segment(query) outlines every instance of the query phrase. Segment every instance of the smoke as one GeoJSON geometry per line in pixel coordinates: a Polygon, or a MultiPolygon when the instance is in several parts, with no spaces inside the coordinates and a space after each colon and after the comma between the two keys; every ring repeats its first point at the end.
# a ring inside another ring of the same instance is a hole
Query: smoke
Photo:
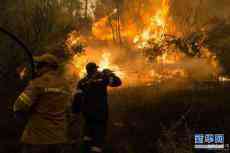
{"type": "MultiPolygon", "coordinates": [[[[165,81],[173,82],[178,80],[185,81],[196,81],[209,80],[213,79],[214,74],[218,74],[220,70],[218,66],[212,65],[212,62],[215,63],[216,61],[209,61],[213,59],[206,57],[189,57],[184,54],[180,52],[171,52],[163,59],[162,63],[157,60],[157,58],[150,62],[143,54],[140,50],[136,50],[134,49],[117,47],[116,45],[112,45],[106,46],[91,46],[87,48],[85,54],[80,56],[75,59],[75,64],[77,64],[81,70],[85,68],[83,67],[89,62],[96,62],[100,66],[103,68],[103,65],[100,65],[105,60],[109,63],[105,64],[122,78],[125,86],[132,86],[153,85],[160,82],[165,81]],[[110,55],[103,60],[103,55],[108,54],[110,55]],[[180,58],[176,59],[172,58],[174,55],[180,58]]],[[[164,55],[161,56],[164,57],[164,55]]]]}
{"type": "Polygon", "coordinates": [[[170,3],[170,15],[178,28],[179,30],[180,28],[184,35],[193,32],[198,31],[205,26],[210,23],[214,21],[215,22],[218,20],[225,20],[229,22],[230,20],[230,11],[229,7],[230,5],[230,1],[228,0],[177,0],[171,0],[170,3]]]}
{"type": "MultiPolygon", "coordinates": [[[[89,16],[90,17],[94,19],[95,17],[95,11],[96,5],[98,1],[99,0],[88,0],[88,5],[87,12],[89,16]]],[[[80,0],[81,4],[84,4],[81,6],[83,6],[82,10],[80,11],[82,11],[81,14],[84,15],[85,11],[86,4],[86,0],[80,0]]]]}
{"type": "MultiPolygon", "coordinates": [[[[109,37],[112,33],[109,32],[111,27],[103,19],[96,22],[102,24],[104,28],[96,26],[92,27],[97,31],[100,31],[98,35],[94,33],[93,38],[87,39],[87,46],[85,49],[85,53],[80,55],[75,56],[71,62],[73,68],[69,68],[79,76],[83,78],[85,66],[88,62],[95,62],[101,67],[100,71],[104,68],[111,68],[115,73],[121,77],[124,83],[124,86],[140,86],[153,85],[159,83],[165,82],[173,88],[178,85],[174,82],[190,82],[215,79],[214,78],[219,74],[221,70],[215,55],[206,48],[202,47],[201,55],[193,57],[187,55],[173,45],[167,49],[161,54],[158,55],[151,59],[143,53],[143,49],[138,48],[131,42],[126,40],[126,37],[122,37],[126,45],[118,45],[109,37]],[[110,39],[99,39],[102,37],[108,38],[110,39]]],[[[158,3],[160,8],[153,6],[156,12],[148,10],[151,6],[139,5],[139,3],[130,3],[133,5],[127,5],[127,9],[121,14],[123,21],[121,27],[121,36],[126,35],[129,39],[134,40],[136,33],[130,33],[136,30],[135,26],[139,21],[146,27],[150,27],[150,29],[155,29],[156,33],[152,33],[152,30],[148,31],[150,36],[158,33],[160,34],[159,45],[164,41],[162,36],[166,34],[168,25],[173,25],[170,20],[167,19],[168,15],[173,18],[177,25],[176,30],[180,29],[183,33],[190,25],[194,25],[194,29],[202,25],[209,19],[205,20],[203,18],[199,19],[197,12],[201,7],[198,2],[191,3],[191,11],[186,10],[184,6],[189,7],[186,3],[177,4],[181,0],[171,0],[170,3],[170,13],[168,14],[168,7],[167,3],[158,3]],[[138,22],[133,22],[134,18],[132,15],[136,12],[138,15],[138,22]],[[153,19],[157,19],[160,24],[152,24],[153,19]],[[151,20],[145,17],[147,16],[151,17],[151,20]],[[125,17],[127,22],[124,22],[125,17]],[[132,7],[136,9],[131,10],[132,7]],[[160,16],[157,12],[160,12],[160,16]],[[182,15],[179,13],[185,13],[182,15]]],[[[146,44],[151,37],[146,39],[146,44]]],[[[152,4],[152,0],[147,1],[152,4]]],[[[201,13],[206,13],[202,9],[201,13]]],[[[70,42],[75,42],[72,38],[70,42]]],[[[153,48],[152,52],[156,51],[153,48]]],[[[162,2],[168,1],[166,0],[162,2]]]]}

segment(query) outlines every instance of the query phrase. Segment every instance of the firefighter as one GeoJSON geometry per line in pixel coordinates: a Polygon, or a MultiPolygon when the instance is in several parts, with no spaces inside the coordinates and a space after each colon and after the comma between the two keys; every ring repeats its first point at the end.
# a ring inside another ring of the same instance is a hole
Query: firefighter
{"type": "MultiPolygon", "coordinates": [[[[75,105],[75,107],[80,107],[80,112],[82,112],[85,123],[83,129],[84,129],[83,134],[83,144],[81,148],[81,152],[88,153],[99,153],[103,152],[103,145],[105,142],[106,130],[108,117],[107,88],[108,86],[113,87],[117,87],[121,85],[121,81],[119,77],[114,74],[111,70],[107,69],[100,72],[98,70],[98,66],[94,63],[88,63],[86,66],[87,76],[82,79],[78,83],[74,102],[79,100],[81,104],[75,105]]],[[[79,111],[79,108],[73,108],[77,111],[79,111]]]]}
{"type": "Polygon", "coordinates": [[[35,79],[30,82],[28,86],[24,91],[18,98],[15,103],[13,108],[15,113],[16,118],[20,120],[23,119],[27,118],[26,124],[23,133],[21,137],[21,143],[23,144],[22,151],[24,153],[61,153],[62,145],[66,142],[65,127],[65,112],[66,106],[71,96],[69,90],[67,82],[59,69],[58,61],[55,56],[50,54],[46,54],[39,57],[35,58],[38,71],[35,79]]]}

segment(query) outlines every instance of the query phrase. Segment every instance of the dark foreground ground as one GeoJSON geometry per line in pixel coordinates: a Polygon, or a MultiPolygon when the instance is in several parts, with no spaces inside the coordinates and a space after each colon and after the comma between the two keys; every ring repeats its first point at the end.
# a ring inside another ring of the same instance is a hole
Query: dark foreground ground
{"type": "MultiPolygon", "coordinates": [[[[106,149],[108,153],[153,153],[157,152],[164,153],[192,153],[193,135],[196,132],[202,132],[225,133],[225,139],[227,144],[229,140],[230,122],[230,94],[229,96],[230,87],[230,83],[203,82],[181,88],[176,90],[165,90],[162,86],[140,87],[132,87],[113,90],[110,94],[110,119],[108,131],[108,142],[106,149]]],[[[1,144],[0,153],[16,153],[18,148],[15,142],[17,142],[16,136],[18,131],[15,128],[15,122],[8,116],[9,119],[1,120],[0,130],[2,134],[0,138],[1,140],[1,144]]]]}

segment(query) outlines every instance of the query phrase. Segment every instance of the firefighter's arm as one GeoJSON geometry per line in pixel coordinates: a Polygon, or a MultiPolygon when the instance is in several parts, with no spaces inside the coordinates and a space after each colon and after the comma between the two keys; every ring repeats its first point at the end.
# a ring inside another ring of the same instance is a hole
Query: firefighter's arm
{"type": "Polygon", "coordinates": [[[81,92],[84,90],[82,89],[85,89],[91,86],[92,85],[102,85],[107,84],[108,80],[107,82],[104,78],[90,78],[90,79],[85,81],[84,79],[84,81],[80,81],[78,85],[78,89],[77,87],[78,90],[76,91],[81,92]]]}
{"type": "Polygon", "coordinates": [[[81,79],[77,85],[77,88],[75,90],[74,89],[73,96],[77,94],[83,94],[83,90],[85,83],[82,83],[85,81],[82,80],[81,79]]]}
{"type": "Polygon", "coordinates": [[[109,84],[108,85],[112,87],[117,87],[121,85],[122,83],[121,79],[119,77],[114,74],[113,74],[109,76],[109,84]]]}
{"type": "Polygon", "coordinates": [[[39,90],[38,88],[31,85],[29,85],[20,96],[19,96],[14,104],[13,109],[14,112],[26,112],[30,111],[30,109],[35,102],[38,94],[39,90]]]}
{"type": "Polygon", "coordinates": [[[78,86],[75,90],[72,96],[71,103],[72,113],[73,113],[77,114],[81,112],[81,105],[84,98],[83,98],[84,96],[83,95],[84,93],[82,89],[78,83],[78,86]]]}
{"type": "Polygon", "coordinates": [[[104,69],[103,72],[106,78],[105,80],[107,80],[107,85],[111,87],[117,87],[121,85],[122,83],[121,79],[117,76],[115,75],[117,74],[113,73],[114,72],[108,69],[104,69]]]}
{"type": "Polygon", "coordinates": [[[121,85],[122,83],[121,79],[117,76],[115,75],[117,74],[113,73],[114,72],[108,69],[104,69],[103,72],[105,76],[107,81],[107,85],[113,87],[117,87],[121,85]]]}

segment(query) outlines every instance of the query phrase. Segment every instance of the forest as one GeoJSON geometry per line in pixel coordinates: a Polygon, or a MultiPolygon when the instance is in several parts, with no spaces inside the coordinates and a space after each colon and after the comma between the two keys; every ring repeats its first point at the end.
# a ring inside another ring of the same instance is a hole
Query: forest
{"type": "MultiPolygon", "coordinates": [[[[228,142],[230,126],[228,125],[230,113],[228,90],[230,85],[230,0],[224,0],[127,0],[9,0],[1,0],[0,9],[0,95],[1,102],[0,112],[0,131],[5,131],[0,133],[0,153],[17,153],[20,147],[18,140],[21,126],[16,129],[12,111],[12,105],[18,96],[33,78],[35,66],[34,57],[49,53],[57,57],[62,70],[67,77],[69,86],[73,90],[77,83],[85,74],[85,65],[89,62],[93,61],[97,63],[100,71],[109,68],[123,80],[123,86],[117,89],[109,89],[109,109],[111,113],[108,130],[108,143],[106,147],[107,153],[151,153],[155,152],[164,153],[193,153],[193,134],[199,131],[212,131],[225,133],[228,142]],[[27,74],[23,79],[17,78],[18,74],[23,75],[22,65],[26,68],[27,74]]],[[[76,141],[79,142],[80,128],[78,119],[73,127],[76,131],[76,141]]]]}

